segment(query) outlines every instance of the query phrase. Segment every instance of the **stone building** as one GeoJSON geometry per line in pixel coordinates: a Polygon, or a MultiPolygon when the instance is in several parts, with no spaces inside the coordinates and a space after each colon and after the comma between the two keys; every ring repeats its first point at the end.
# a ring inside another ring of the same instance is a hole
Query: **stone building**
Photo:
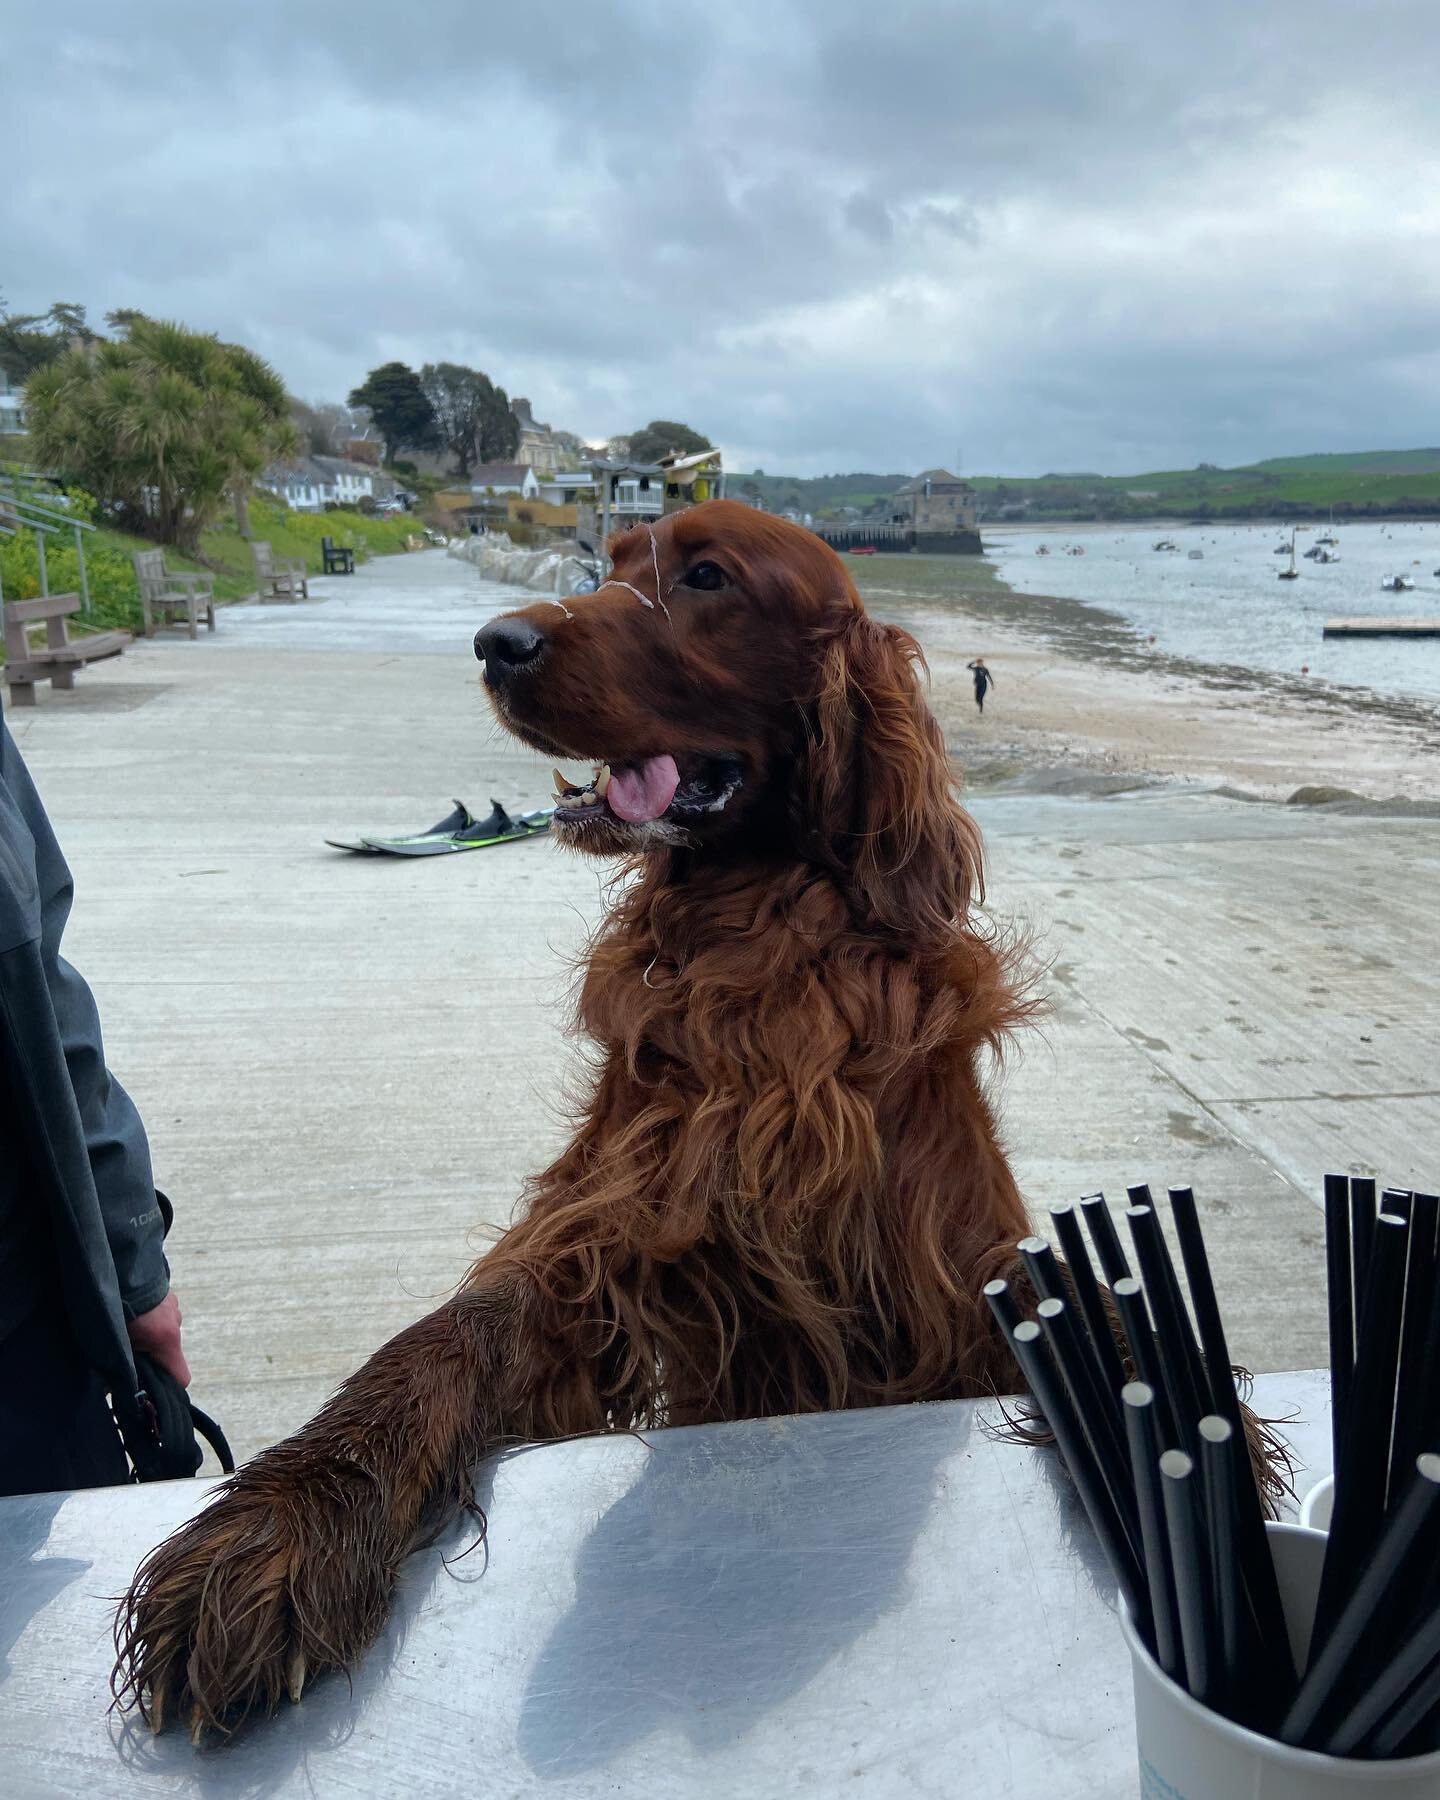
{"type": "Polygon", "coordinates": [[[974,530],[976,526],[976,495],[970,484],[945,470],[929,469],[893,492],[894,522],[905,525],[920,535],[974,530]]]}
{"type": "Polygon", "coordinates": [[[528,398],[521,397],[511,401],[511,411],[520,429],[519,443],[516,454],[516,461],[533,469],[538,476],[552,475],[560,469],[561,451],[552,426],[534,419],[531,404],[528,398]]]}

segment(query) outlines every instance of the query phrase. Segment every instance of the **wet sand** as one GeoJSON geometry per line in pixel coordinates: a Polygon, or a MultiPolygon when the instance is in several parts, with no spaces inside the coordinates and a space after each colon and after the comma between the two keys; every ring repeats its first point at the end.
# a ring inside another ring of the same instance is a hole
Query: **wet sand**
{"type": "Polygon", "coordinates": [[[933,677],[932,702],[972,789],[1015,783],[1081,792],[1156,781],[1191,784],[1249,798],[1440,814],[1440,709],[1413,699],[1171,656],[1155,651],[1118,616],[1070,599],[1018,594],[1001,582],[988,563],[973,559],[881,556],[846,560],[871,611],[911,628],[925,649],[933,677]],[[978,714],[966,662],[983,654],[996,680],[978,714]]]}

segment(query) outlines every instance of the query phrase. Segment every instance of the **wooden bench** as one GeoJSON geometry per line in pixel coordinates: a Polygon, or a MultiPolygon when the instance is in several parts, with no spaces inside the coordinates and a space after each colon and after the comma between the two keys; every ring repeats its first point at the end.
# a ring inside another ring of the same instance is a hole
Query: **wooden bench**
{"type": "Polygon", "coordinates": [[[355,572],[354,550],[346,546],[337,546],[329,536],[322,538],[322,549],[323,571],[326,575],[334,573],[349,575],[355,572]]]}
{"type": "Polygon", "coordinates": [[[36,705],[35,683],[48,679],[56,689],[72,689],[77,667],[121,653],[133,640],[128,630],[112,630],[70,639],[65,620],[79,611],[82,603],[79,594],[65,594],[3,603],[6,674],[13,706],[36,705]],[[46,629],[46,643],[39,645],[31,643],[29,633],[43,623],[46,629]]]}
{"type": "Polygon", "coordinates": [[[295,601],[308,597],[308,581],[305,566],[302,562],[274,557],[269,541],[255,540],[252,545],[258,583],[258,596],[261,601],[274,598],[295,601]]]}
{"type": "Polygon", "coordinates": [[[189,637],[197,639],[199,615],[204,612],[208,630],[215,631],[214,577],[198,573],[167,570],[162,550],[135,553],[133,561],[141,595],[144,635],[149,638],[155,634],[157,620],[163,626],[173,614],[188,622],[189,637]]]}

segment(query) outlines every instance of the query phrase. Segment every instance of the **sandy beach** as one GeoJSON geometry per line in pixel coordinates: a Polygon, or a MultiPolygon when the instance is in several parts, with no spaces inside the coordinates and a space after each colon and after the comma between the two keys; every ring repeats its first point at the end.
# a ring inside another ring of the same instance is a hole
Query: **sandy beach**
{"type": "Polygon", "coordinates": [[[933,703],[972,788],[1021,779],[1078,791],[1114,788],[1116,777],[1191,784],[1271,800],[1380,805],[1399,812],[1440,802],[1440,710],[1421,701],[1383,697],[1369,691],[1157,654],[1118,618],[1071,600],[1012,593],[984,563],[961,559],[879,556],[846,559],[871,610],[909,626],[921,640],[933,673],[933,703]],[[965,663],[982,654],[996,677],[982,719],[977,712],[965,663]]]}

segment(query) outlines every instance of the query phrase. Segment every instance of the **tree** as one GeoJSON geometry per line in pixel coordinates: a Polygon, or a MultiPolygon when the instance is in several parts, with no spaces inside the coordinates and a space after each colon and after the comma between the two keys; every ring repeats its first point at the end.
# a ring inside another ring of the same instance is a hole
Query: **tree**
{"type": "Polygon", "coordinates": [[[484,407],[479,434],[479,454],[481,462],[512,462],[518,451],[520,442],[520,423],[511,410],[508,396],[503,388],[492,386],[484,407]]]}
{"type": "Polygon", "coordinates": [[[0,303],[0,367],[12,381],[22,385],[38,370],[59,359],[74,345],[86,345],[98,341],[96,333],[87,325],[85,307],[74,303],[56,302],[43,315],[11,315],[0,303]]]}
{"type": "Polygon", "coordinates": [[[676,452],[686,455],[708,450],[714,447],[709,439],[685,425],[674,421],[652,420],[649,424],[631,435],[629,441],[629,456],[631,460],[643,463],[656,463],[664,456],[676,452]]]}
{"type": "Polygon", "coordinates": [[[365,407],[385,444],[385,460],[392,463],[398,451],[406,448],[423,449],[433,447],[437,440],[434,410],[415,372],[397,360],[371,370],[363,383],[348,395],[350,407],[365,407]]]}
{"type": "Polygon", "coordinates": [[[518,446],[519,426],[510,414],[508,402],[485,373],[456,363],[424,364],[419,379],[434,416],[438,441],[454,457],[454,474],[467,480],[477,461],[509,460],[518,446]],[[501,410],[513,426],[513,437],[505,436],[501,449],[494,448],[496,417],[501,410]]]}
{"type": "Polygon", "coordinates": [[[273,457],[293,449],[294,437],[284,385],[273,369],[248,349],[131,311],[122,318],[117,338],[73,348],[35,373],[27,387],[27,419],[35,454],[120,514],[126,524],[146,535],[193,550],[202,529],[216,517],[229,490],[241,491],[273,457]]]}

